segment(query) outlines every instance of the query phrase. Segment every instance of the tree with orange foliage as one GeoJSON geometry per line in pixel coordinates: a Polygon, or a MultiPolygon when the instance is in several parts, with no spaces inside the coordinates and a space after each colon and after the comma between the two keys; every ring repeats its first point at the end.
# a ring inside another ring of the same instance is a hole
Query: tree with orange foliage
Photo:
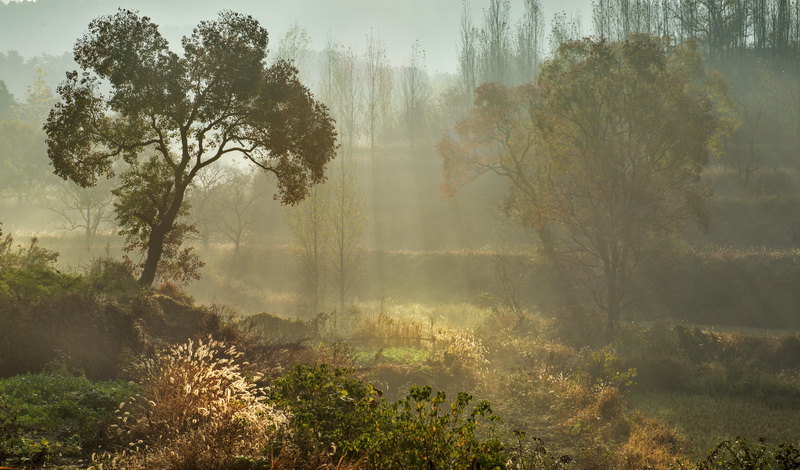
{"type": "Polygon", "coordinates": [[[483,174],[491,172],[504,177],[509,181],[509,193],[500,205],[506,216],[531,229],[536,233],[546,257],[554,268],[563,299],[570,304],[576,303],[576,297],[559,256],[540,182],[541,167],[546,161],[546,151],[537,132],[535,118],[541,99],[538,88],[532,84],[510,87],[494,83],[485,83],[475,90],[475,106],[468,117],[455,126],[455,135],[446,135],[437,145],[437,151],[443,159],[443,169],[445,181],[442,187],[442,197],[453,197],[459,188],[483,174]]]}

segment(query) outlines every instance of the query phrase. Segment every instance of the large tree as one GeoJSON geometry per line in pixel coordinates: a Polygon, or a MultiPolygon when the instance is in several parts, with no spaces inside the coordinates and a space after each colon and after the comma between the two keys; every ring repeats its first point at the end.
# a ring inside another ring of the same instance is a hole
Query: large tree
{"type": "Polygon", "coordinates": [[[183,55],[174,54],[154,23],[132,11],[122,10],[113,15],[100,17],[90,23],[88,32],[75,43],[74,57],[82,72],[70,72],[58,90],[62,101],[52,109],[45,128],[48,135],[48,152],[57,175],[87,187],[95,184],[98,177],[112,176],[115,161],[124,160],[128,167],[118,190],[118,218],[131,246],[139,246],[144,253],[139,281],[142,286],[152,286],[164,256],[182,256],[177,247],[183,238],[172,232],[187,233],[179,219],[187,210],[184,202],[187,190],[200,171],[224,158],[241,157],[275,176],[278,188],[276,198],[286,205],[303,200],[312,185],[323,180],[325,165],[334,157],[336,133],[327,111],[298,80],[296,68],[283,60],[266,67],[268,34],[253,17],[227,11],[220,13],[215,21],[202,21],[189,36],[182,38],[183,55]]]}
{"type": "Polygon", "coordinates": [[[704,222],[703,199],[708,193],[700,177],[710,153],[719,147],[726,121],[717,114],[725,103],[722,82],[706,73],[698,52],[690,47],[675,47],[648,36],[634,36],[625,42],[608,43],[603,40],[572,41],[562,45],[543,69],[537,87],[530,85],[514,89],[489,84],[480,89],[474,113],[456,128],[457,136],[443,139],[438,148],[444,158],[448,189],[453,189],[486,171],[494,171],[508,178],[512,186],[504,205],[508,213],[537,229],[550,256],[575,268],[568,271],[606,316],[608,337],[613,335],[628,299],[631,275],[650,242],[694,222],[704,222]]]}
{"type": "Polygon", "coordinates": [[[635,35],[623,42],[611,43],[589,40],[571,42],[562,46],[540,75],[541,103],[535,118],[548,154],[543,173],[543,198],[548,202],[548,217],[559,229],[561,248],[575,262],[577,278],[584,284],[598,308],[606,315],[608,338],[614,335],[623,309],[628,301],[631,276],[650,243],[693,223],[704,225],[706,218],[703,202],[709,191],[700,176],[712,151],[718,151],[725,126],[715,110],[715,104],[725,103],[724,85],[717,75],[707,75],[698,51],[689,46],[676,47],[646,35],[635,35]]]}
{"type": "Polygon", "coordinates": [[[443,161],[444,181],[441,194],[445,197],[454,197],[459,188],[486,173],[494,173],[507,179],[510,191],[501,204],[501,210],[512,220],[534,231],[542,247],[544,256],[554,269],[563,301],[573,305],[577,300],[571,284],[563,267],[563,262],[557,251],[552,227],[548,217],[540,183],[540,168],[546,155],[536,129],[535,114],[540,103],[539,89],[533,84],[510,87],[494,83],[486,83],[475,89],[475,105],[468,116],[456,125],[454,135],[447,135],[435,146],[443,161]]]}

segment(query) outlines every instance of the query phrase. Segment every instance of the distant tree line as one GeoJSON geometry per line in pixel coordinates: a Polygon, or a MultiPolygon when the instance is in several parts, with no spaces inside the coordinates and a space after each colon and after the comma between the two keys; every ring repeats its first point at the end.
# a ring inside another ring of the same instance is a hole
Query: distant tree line
{"type": "Polygon", "coordinates": [[[767,56],[795,59],[800,51],[800,2],[792,0],[597,0],[593,3],[592,16],[595,35],[604,37],[612,41],[625,40],[630,34],[640,33],[673,38],[679,42],[694,40],[710,58],[721,58],[748,50],[767,56]]]}

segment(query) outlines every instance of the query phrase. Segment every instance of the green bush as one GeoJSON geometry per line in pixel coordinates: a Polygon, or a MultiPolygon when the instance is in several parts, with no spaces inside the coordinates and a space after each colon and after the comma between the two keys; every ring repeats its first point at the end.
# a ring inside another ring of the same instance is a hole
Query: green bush
{"type": "Polygon", "coordinates": [[[491,415],[492,411],[488,401],[480,401],[470,410],[471,395],[461,391],[448,407],[445,393],[440,391],[433,395],[430,387],[412,386],[404,399],[390,405],[382,404],[380,419],[375,423],[373,431],[363,436],[358,445],[367,453],[367,460],[371,468],[504,468],[507,458],[502,442],[493,435],[493,423],[498,419],[491,415]],[[489,430],[480,429],[482,423],[488,423],[489,430]]]}
{"type": "Polygon", "coordinates": [[[109,260],[97,260],[84,275],[62,273],[53,266],[53,259],[34,244],[31,248],[12,254],[0,254],[0,329],[0,377],[40,371],[51,361],[61,361],[72,369],[80,369],[94,380],[115,378],[120,374],[121,355],[152,350],[161,345],[182,342],[189,338],[197,338],[226,331],[230,337],[237,335],[234,329],[225,323],[219,313],[210,308],[196,307],[189,299],[173,293],[177,299],[161,293],[141,290],[129,271],[122,263],[109,260]]]}
{"type": "Polygon", "coordinates": [[[50,373],[40,374],[26,374],[0,380],[0,462],[9,465],[25,464],[35,459],[44,459],[53,456],[86,456],[105,440],[106,426],[110,423],[117,405],[135,393],[135,386],[117,381],[91,383],[86,377],[69,374],[62,370],[50,373]]]}
{"type": "Polygon", "coordinates": [[[362,461],[370,468],[487,468],[503,467],[508,457],[500,440],[494,437],[490,403],[482,401],[471,407],[472,396],[462,392],[448,405],[444,391],[433,394],[430,387],[412,386],[405,398],[395,403],[389,403],[379,398],[381,394],[369,385],[350,376],[351,371],[322,364],[297,366],[274,383],[271,388],[271,399],[276,405],[289,411],[292,416],[291,433],[284,437],[283,447],[296,446],[296,461],[307,462],[324,453],[329,453],[333,461],[362,461]],[[487,430],[481,424],[488,424],[487,430]]]}
{"type": "Polygon", "coordinates": [[[132,318],[124,304],[127,300],[109,295],[104,289],[112,285],[112,280],[124,277],[121,273],[111,274],[116,265],[112,262],[97,262],[87,276],[60,272],[55,266],[56,253],[40,248],[34,240],[28,248],[19,247],[15,252],[8,246],[0,247],[0,332],[0,377],[40,371],[50,361],[60,361],[72,368],[84,370],[91,378],[110,378],[116,376],[119,364],[118,356],[126,348],[135,348],[138,340],[132,318]]]}
{"type": "Polygon", "coordinates": [[[379,397],[379,393],[369,385],[351,376],[352,370],[333,367],[327,364],[315,364],[309,365],[299,364],[274,382],[270,388],[270,398],[273,404],[291,413],[291,436],[285,436],[285,440],[296,446],[300,459],[308,459],[317,454],[329,451],[332,445],[336,447],[335,454],[340,456],[350,452],[359,450],[357,443],[363,434],[370,432],[371,424],[377,418],[376,401],[379,397]]]}

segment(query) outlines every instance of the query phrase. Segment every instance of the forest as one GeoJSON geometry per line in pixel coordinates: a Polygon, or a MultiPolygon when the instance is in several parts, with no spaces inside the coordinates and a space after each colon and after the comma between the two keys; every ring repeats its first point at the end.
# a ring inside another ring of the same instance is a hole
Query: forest
{"type": "Polygon", "coordinates": [[[147,1],[132,9],[102,10],[101,1],[0,2],[0,24],[32,28],[93,14],[60,55],[0,51],[0,468],[105,469],[800,469],[800,63],[800,0],[594,0],[589,17],[547,12],[540,0],[487,0],[478,16],[466,1],[458,17],[441,19],[458,25],[456,71],[431,73],[425,43],[410,42],[404,62],[392,62],[383,33],[364,25],[363,42],[351,45],[329,36],[323,49],[314,49],[310,31],[297,21],[277,36],[259,20],[267,7],[240,1],[194,24],[177,42],[158,18],[172,8],[147,1]]]}

